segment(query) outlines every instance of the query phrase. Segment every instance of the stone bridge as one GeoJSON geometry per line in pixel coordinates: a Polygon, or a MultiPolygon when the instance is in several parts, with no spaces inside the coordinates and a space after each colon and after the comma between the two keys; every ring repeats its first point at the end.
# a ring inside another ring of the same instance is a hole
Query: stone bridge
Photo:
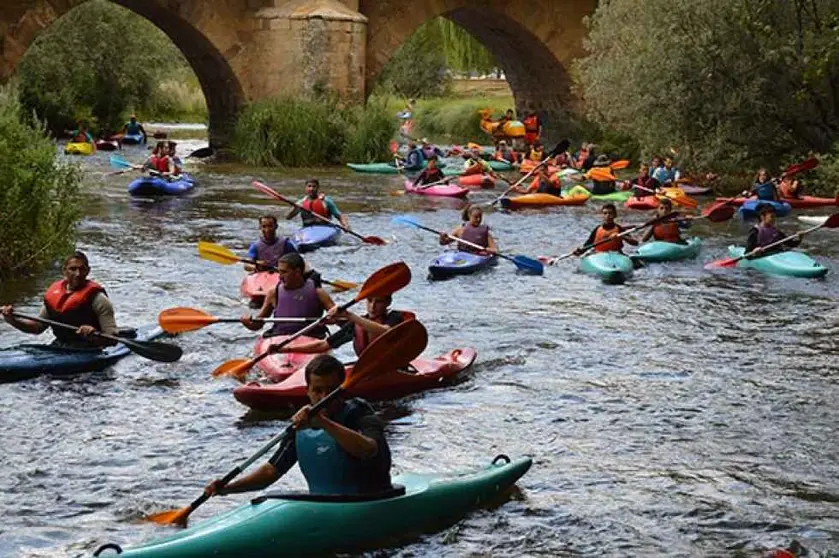
{"type": "MultiPolygon", "coordinates": [[[[228,141],[239,109],[246,102],[280,94],[299,94],[320,86],[329,87],[356,101],[363,101],[391,56],[424,22],[441,15],[467,29],[493,53],[505,71],[520,111],[532,107],[546,116],[550,130],[562,128],[561,115],[574,104],[567,70],[570,62],[581,53],[585,29],[582,19],[593,11],[598,0],[142,0],[110,0],[146,18],[167,34],[190,62],[202,86],[208,104],[211,145],[220,146],[228,141]]],[[[54,21],[86,0],[1,0],[0,5],[0,82],[9,78],[32,41],[54,21]]]]}

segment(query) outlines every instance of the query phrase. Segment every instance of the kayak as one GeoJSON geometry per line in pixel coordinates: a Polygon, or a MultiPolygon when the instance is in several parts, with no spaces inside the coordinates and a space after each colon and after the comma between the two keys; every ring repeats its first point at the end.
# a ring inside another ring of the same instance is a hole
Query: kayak
{"type": "MultiPolygon", "coordinates": [[[[270,382],[281,382],[293,374],[299,369],[303,369],[318,354],[288,353],[278,353],[269,356],[260,361],[257,365],[262,371],[270,382]]],[[[254,349],[254,354],[258,355],[264,353],[272,346],[283,342],[290,336],[276,335],[278,336],[258,337],[254,349]]],[[[318,339],[302,335],[290,343],[291,347],[317,341],[318,339]]]]}
{"type": "Polygon", "coordinates": [[[698,196],[707,195],[712,193],[712,188],[708,187],[704,187],[688,184],[680,184],[679,187],[684,193],[685,195],[692,196],[698,196]]]}
{"type": "Polygon", "coordinates": [[[143,133],[138,133],[136,134],[124,134],[122,141],[123,144],[134,145],[142,143],[143,139],[143,133]]]}
{"type": "Polygon", "coordinates": [[[585,257],[581,261],[579,269],[585,273],[599,277],[604,283],[613,284],[620,284],[630,277],[634,268],[634,264],[630,258],[618,252],[595,252],[595,253],[585,257]]]}
{"type": "MultiPolygon", "coordinates": [[[[521,162],[519,169],[522,174],[527,174],[534,170],[540,163],[530,159],[526,159],[521,162]]],[[[549,164],[548,167],[549,174],[552,175],[560,171],[560,168],[549,164]]]]}
{"type": "Polygon", "coordinates": [[[611,202],[624,203],[628,201],[633,196],[633,192],[629,191],[618,191],[605,194],[591,194],[590,199],[594,201],[611,202]]]}
{"type": "Polygon", "coordinates": [[[772,205],[775,209],[777,217],[783,217],[787,215],[791,212],[792,208],[789,203],[753,199],[749,199],[744,202],[739,209],[738,213],[743,220],[754,219],[758,218],[760,205],[772,205]]]}
{"type": "Polygon", "coordinates": [[[179,195],[183,194],[194,188],[195,184],[195,180],[189,175],[185,173],[180,175],[177,179],[170,180],[157,176],[150,176],[138,178],[130,183],[128,187],[129,194],[133,196],[146,196],[179,195]]]}
{"type": "MultiPolygon", "coordinates": [[[[0,349],[0,383],[17,381],[36,377],[43,374],[68,375],[100,370],[128,355],[131,351],[124,345],[120,344],[102,349],[79,349],[63,348],[48,344],[23,344],[13,347],[0,349]]],[[[129,330],[120,330],[120,336],[139,341],[150,341],[163,335],[163,330],[154,323],[129,330]]]]}
{"type": "MultiPolygon", "coordinates": [[[[737,264],[738,267],[755,269],[764,273],[772,275],[812,278],[822,277],[828,273],[828,269],[805,253],[797,251],[785,251],[757,258],[740,260],[737,264]]],[[[745,247],[729,246],[728,252],[730,257],[735,258],[742,256],[745,252],[745,247]]]]}
{"type": "Polygon", "coordinates": [[[460,186],[451,184],[444,184],[428,187],[418,186],[414,187],[411,180],[406,179],[404,183],[405,191],[410,193],[428,196],[464,198],[468,196],[469,190],[460,186]]]}
{"type": "Polygon", "coordinates": [[[641,260],[647,262],[663,262],[690,259],[697,257],[701,248],[701,240],[695,237],[688,240],[687,244],[683,244],[657,241],[647,242],[639,247],[637,253],[631,257],[634,260],[641,260]]]}
{"type": "Polygon", "coordinates": [[[267,293],[279,283],[279,273],[267,272],[260,272],[250,273],[244,277],[240,286],[240,292],[242,296],[248,299],[251,306],[256,307],[261,306],[267,293]]]}
{"type": "MultiPolygon", "coordinates": [[[[839,206],[839,193],[836,198],[817,197],[809,196],[803,196],[799,198],[782,198],[781,201],[787,203],[793,208],[814,208],[835,206],[839,206]]],[[[747,200],[741,197],[730,201],[732,205],[743,205],[747,200]]],[[[716,198],[716,201],[728,202],[730,198],[716,198]]]]}
{"type": "MultiPolygon", "coordinates": [[[[377,163],[348,163],[347,167],[357,172],[373,174],[389,174],[412,173],[418,173],[421,169],[414,169],[408,170],[403,167],[397,168],[394,162],[381,162],[377,163]]],[[[447,165],[445,161],[438,161],[438,167],[444,169],[447,165]]],[[[422,166],[423,170],[427,165],[427,161],[423,161],[422,166]]]]}
{"type": "Polygon", "coordinates": [[[465,175],[458,178],[457,183],[460,187],[467,188],[475,188],[490,189],[495,188],[495,180],[492,176],[484,174],[477,174],[473,175],[465,175]]]}
{"type": "Polygon", "coordinates": [[[654,195],[651,195],[640,198],[632,196],[626,200],[625,205],[626,209],[643,210],[654,210],[659,204],[658,198],[654,195]]]}
{"type": "Polygon", "coordinates": [[[372,546],[385,540],[403,538],[454,524],[471,511],[499,499],[528,471],[532,464],[531,458],[510,459],[500,455],[487,467],[453,473],[407,473],[393,477],[394,489],[386,493],[361,497],[322,495],[267,493],[227,512],[138,547],[123,550],[114,544],[104,545],[93,555],[105,558],[119,554],[122,558],[223,558],[328,555],[372,546]],[[106,547],[118,552],[107,552],[106,547]]]}
{"type": "Polygon", "coordinates": [[[86,156],[91,155],[95,152],[95,148],[94,144],[83,142],[70,142],[66,144],[64,154],[78,155],[82,155],[86,156]]]}
{"type": "Polygon", "coordinates": [[[97,150],[102,151],[114,151],[119,149],[119,143],[115,140],[97,140],[95,143],[97,150]]]}
{"type": "MultiPolygon", "coordinates": [[[[419,358],[412,361],[408,372],[394,371],[360,383],[347,391],[350,396],[361,397],[369,401],[381,401],[395,399],[438,387],[472,365],[477,355],[473,348],[464,348],[455,350],[430,360],[419,358]]],[[[276,411],[300,407],[309,403],[304,368],[298,368],[285,379],[279,383],[266,384],[257,382],[252,382],[234,389],[233,395],[241,403],[253,409],[264,411],[276,411]]],[[[351,366],[347,366],[347,373],[351,373],[351,366]]],[[[305,355],[311,358],[317,355],[305,355]]]]}
{"type": "Polygon", "coordinates": [[[513,169],[513,165],[506,161],[497,160],[493,159],[488,161],[490,168],[494,171],[509,171],[513,169]]]}
{"type": "Polygon", "coordinates": [[[299,252],[306,252],[313,251],[319,248],[334,245],[340,236],[342,231],[337,227],[329,225],[311,225],[300,229],[293,234],[290,240],[295,246],[299,252]]]}
{"type": "Polygon", "coordinates": [[[588,200],[588,197],[581,195],[566,197],[559,197],[548,194],[536,193],[531,194],[526,194],[511,198],[503,197],[500,201],[502,208],[512,210],[518,209],[535,208],[558,206],[577,206],[585,204],[588,200]]]}
{"type": "Polygon", "coordinates": [[[436,280],[446,279],[459,275],[466,275],[475,273],[486,268],[497,264],[497,257],[493,255],[486,255],[486,256],[460,251],[447,251],[442,254],[433,260],[429,266],[429,278],[436,280]]]}
{"type": "Polygon", "coordinates": [[[811,225],[819,225],[823,224],[827,220],[829,216],[799,216],[798,220],[811,225]]]}

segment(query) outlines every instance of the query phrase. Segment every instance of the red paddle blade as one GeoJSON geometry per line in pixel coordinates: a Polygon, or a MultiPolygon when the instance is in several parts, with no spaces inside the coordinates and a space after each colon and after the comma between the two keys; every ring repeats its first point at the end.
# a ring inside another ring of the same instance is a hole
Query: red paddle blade
{"type": "Polygon", "coordinates": [[[375,245],[381,246],[387,244],[387,241],[386,241],[380,237],[376,236],[366,236],[363,240],[365,243],[375,245]]]}
{"type": "Polygon", "coordinates": [[[795,174],[816,168],[819,164],[819,159],[812,157],[800,163],[789,166],[783,173],[784,176],[791,176],[795,174]]]}
{"type": "Polygon", "coordinates": [[[736,267],[739,260],[735,258],[728,258],[710,262],[703,267],[706,269],[710,269],[727,268],[736,267]]]}
{"type": "Polygon", "coordinates": [[[398,150],[399,146],[397,142],[395,140],[391,140],[389,144],[390,151],[392,154],[396,154],[398,150]]]}
{"type": "Polygon", "coordinates": [[[728,221],[735,215],[736,211],[734,207],[730,205],[725,205],[721,206],[712,206],[704,214],[710,221],[715,223],[728,221]]]}
{"type": "Polygon", "coordinates": [[[830,216],[822,225],[823,228],[839,228],[839,213],[835,213],[830,216]]]}

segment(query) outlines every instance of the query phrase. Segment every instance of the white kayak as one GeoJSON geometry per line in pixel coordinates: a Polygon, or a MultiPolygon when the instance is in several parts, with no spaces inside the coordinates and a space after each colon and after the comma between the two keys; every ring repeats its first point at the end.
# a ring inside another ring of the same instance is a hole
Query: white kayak
{"type": "Polygon", "coordinates": [[[827,220],[829,216],[798,216],[798,220],[805,223],[813,225],[819,225],[823,224],[827,220]]]}

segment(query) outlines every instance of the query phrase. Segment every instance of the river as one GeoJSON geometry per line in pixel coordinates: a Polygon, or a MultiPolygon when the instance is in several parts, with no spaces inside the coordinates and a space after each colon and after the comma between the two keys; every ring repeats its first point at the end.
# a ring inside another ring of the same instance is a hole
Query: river
{"type": "MultiPolygon", "coordinates": [[[[247,311],[237,295],[243,271],[199,259],[195,243],[207,239],[241,252],[257,237],[257,216],[287,212],[249,185],[255,177],[290,195],[302,194],[304,178],[316,175],[359,231],[393,240],[385,247],[363,246],[350,239],[309,256],[325,277],[361,281],[382,265],[403,259],[413,269],[413,282],[395,297],[396,308],[415,310],[430,334],[427,356],[470,345],[478,349],[478,363],[453,386],[380,406],[388,421],[395,471],[454,471],[487,463],[497,453],[534,456],[534,467],[518,484],[520,491],[497,509],[477,511],[450,529],[377,552],[374,556],[733,556],[759,556],[762,550],[799,540],[811,550],[835,556],[839,545],[839,445],[836,441],[839,319],[839,233],[821,230],[805,238],[805,249],[835,270],[824,280],[778,279],[743,270],[705,271],[701,263],[724,255],[726,246],[744,238],[746,229],[736,222],[694,228],[707,241],[697,262],[649,266],[624,286],[607,286],[579,273],[573,259],[548,269],[543,277],[521,276],[505,261],[487,273],[444,282],[428,282],[426,264],[441,250],[432,234],[392,226],[391,217],[410,212],[432,228],[451,229],[460,221],[453,203],[399,195],[400,179],[330,170],[281,172],[196,162],[188,164],[202,184],[183,198],[152,202],[129,199],[124,190],[132,175],[108,176],[107,153],[83,160],[87,173],[79,247],[90,255],[93,278],[106,286],[122,326],[153,322],[163,308],[189,305],[220,316],[238,316],[247,311]]],[[[225,323],[179,337],[185,356],[172,365],[128,357],[106,371],[61,379],[46,377],[0,386],[2,454],[0,556],[87,556],[102,542],[135,543],[167,533],[167,529],[136,521],[143,513],[183,506],[199,495],[205,482],[226,473],[287,423],[251,414],[231,397],[232,382],[211,379],[210,372],[226,359],[249,356],[255,336],[240,326],[225,323]]],[[[490,213],[487,218],[502,248],[525,255],[561,254],[580,244],[600,217],[592,205],[523,214],[490,213]]],[[[0,298],[35,313],[45,287],[59,275],[50,269],[33,280],[8,282],[0,288],[0,298]]],[[[207,518],[248,499],[240,496],[211,499],[192,519],[207,518]]],[[[32,339],[8,327],[1,327],[0,346],[32,339]]],[[[296,468],[281,486],[300,489],[304,482],[296,468]]],[[[144,148],[130,147],[122,155],[139,162],[144,148]]],[[[182,154],[202,145],[186,141],[179,146],[182,154]]],[[[292,232],[298,224],[281,220],[281,232],[292,232]]],[[[801,223],[786,218],[781,228],[795,230],[801,223]]],[[[622,213],[625,221],[640,223],[644,217],[622,213]]],[[[491,200],[491,193],[478,192],[475,201],[491,200]]]]}

